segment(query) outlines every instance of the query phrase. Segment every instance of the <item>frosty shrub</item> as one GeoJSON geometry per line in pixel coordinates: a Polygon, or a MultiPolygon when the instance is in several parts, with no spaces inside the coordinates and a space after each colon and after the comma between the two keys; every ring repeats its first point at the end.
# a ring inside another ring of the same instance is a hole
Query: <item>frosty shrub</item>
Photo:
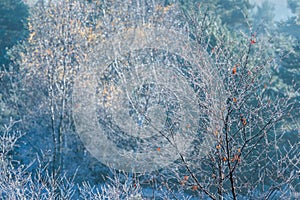
{"type": "Polygon", "coordinates": [[[122,173],[125,175],[118,174],[115,170],[113,178],[105,185],[98,189],[94,186],[92,187],[88,182],[84,182],[81,186],[76,186],[73,179],[67,178],[64,174],[54,179],[51,173],[49,165],[43,165],[39,157],[28,165],[20,165],[18,161],[14,160],[10,155],[15,148],[19,146],[17,144],[24,135],[18,131],[13,131],[13,127],[17,122],[11,121],[9,125],[3,127],[3,130],[0,135],[0,157],[1,161],[0,166],[0,199],[41,199],[45,200],[56,199],[76,199],[80,197],[82,199],[97,199],[102,200],[106,199],[112,200],[123,199],[134,200],[143,199],[140,185],[137,179],[133,178],[130,178],[128,174],[122,173]],[[28,169],[34,167],[34,172],[28,169]],[[78,194],[75,196],[76,190],[78,194]]]}
{"type": "MultiPolygon", "coordinates": [[[[299,136],[296,131],[287,131],[288,122],[293,121],[297,125],[291,113],[299,111],[291,97],[278,95],[271,89],[272,81],[270,70],[278,64],[276,60],[268,50],[273,48],[268,42],[268,38],[256,32],[249,27],[249,31],[241,34],[239,38],[231,38],[227,35],[222,35],[223,29],[218,27],[212,32],[221,34],[219,35],[209,33],[210,20],[211,16],[209,12],[203,15],[199,14],[199,10],[195,9],[186,13],[191,29],[191,35],[203,46],[207,45],[207,50],[216,67],[214,73],[220,76],[224,89],[222,94],[226,104],[216,108],[222,110],[217,119],[221,122],[211,130],[207,130],[205,134],[213,134],[216,142],[207,156],[202,158],[197,155],[197,144],[192,156],[179,152],[181,162],[175,164],[174,169],[180,169],[175,172],[178,183],[183,188],[192,191],[198,195],[208,196],[212,199],[230,199],[249,198],[258,199],[285,198],[296,197],[299,191],[299,183],[298,179],[299,173],[299,136]]],[[[209,110],[216,114],[219,110],[209,110]]]]}
{"type": "Polygon", "coordinates": [[[14,167],[18,164],[17,161],[12,160],[11,154],[15,147],[17,140],[23,135],[19,132],[15,132],[11,130],[14,123],[15,122],[11,122],[9,125],[4,127],[0,134],[0,160],[1,158],[0,165],[0,199],[19,199],[26,196],[26,186],[29,181],[29,179],[26,173],[26,166],[20,166],[14,167]]]}
{"type": "MultiPolygon", "coordinates": [[[[250,25],[248,30],[234,37],[228,34],[211,12],[203,6],[191,3],[183,8],[180,3],[172,2],[136,0],[94,1],[68,0],[64,1],[42,1],[30,10],[28,29],[30,33],[28,40],[14,47],[10,53],[14,65],[21,67],[17,78],[22,86],[24,110],[29,113],[25,118],[34,121],[40,116],[46,117],[44,128],[52,136],[47,140],[51,147],[50,168],[36,165],[37,173],[31,174],[20,168],[19,173],[21,189],[11,194],[36,195],[43,199],[69,199],[73,198],[94,199],[182,199],[191,196],[206,199],[263,199],[296,197],[299,192],[299,135],[287,129],[287,122],[293,120],[293,114],[298,110],[289,96],[278,95],[272,88],[272,77],[269,73],[271,68],[277,65],[276,56],[268,51],[272,47],[265,36],[255,32],[250,25]],[[64,166],[72,159],[65,156],[67,151],[75,151],[76,145],[69,145],[74,139],[69,136],[75,129],[87,151],[100,162],[119,172],[112,173],[104,186],[93,185],[87,180],[81,180],[82,183],[74,184],[74,179],[64,175],[69,169],[64,166]]],[[[16,171],[13,167],[9,171],[16,171]]]]}
{"type": "Polygon", "coordinates": [[[70,1],[41,1],[30,9],[30,15],[27,26],[29,33],[27,40],[16,46],[9,52],[14,65],[19,67],[20,71],[16,75],[18,80],[19,92],[23,96],[19,103],[22,108],[22,118],[24,118],[24,125],[40,133],[35,133],[35,138],[43,138],[39,141],[44,142],[44,152],[52,152],[44,159],[51,161],[53,177],[54,179],[58,172],[64,170],[64,154],[67,150],[66,135],[72,133],[72,113],[71,109],[72,103],[71,95],[73,82],[81,64],[85,61],[87,55],[92,47],[91,41],[92,30],[89,23],[93,20],[93,6],[83,1],[70,1]],[[34,121],[33,125],[28,122],[34,121]],[[34,129],[39,126],[43,128],[34,129]]]}
{"type": "Polygon", "coordinates": [[[83,182],[82,186],[80,187],[79,188],[81,198],[85,200],[92,199],[103,200],[101,199],[114,200],[120,200],[124,199],[133,200],[141,200],[143,199],[142,194],[142,192],[140,184],[138,181],[138,179],[134,177],[130,177],[128,173],[125,172],[119,173],[113,170],[113,174],[112,178],[109,178],[108,182],[103,186],[99,188],[92,186],[87,182],[83,182]]]}
{"type": "Polygon", "coordinates": [[[74,184],[73,180],[69,179],[65,176],[61,176],[54,179],[49,172],[50,171],[47,165],[45,166],[42,165],[39,159],[34,160],[28,165],[21,164],[16,160],[13,159],[12,152],[15,148],[20,146],[16,144],[21,142],[20,141],[24,134],[18,131],[14,131],[14,125],[18,122],[10,121],[9,124],[4,126],[0,134],[0,157],[1,161],[0,166],[0,199],[12,199],[10,200],[18,199],[55,199],[59,197],[63,199],[71,199],[75,191],[74,188],[74,184]],[[34,166],[36,166],[35,170],[33,171],[28,169],[34,166]]]}

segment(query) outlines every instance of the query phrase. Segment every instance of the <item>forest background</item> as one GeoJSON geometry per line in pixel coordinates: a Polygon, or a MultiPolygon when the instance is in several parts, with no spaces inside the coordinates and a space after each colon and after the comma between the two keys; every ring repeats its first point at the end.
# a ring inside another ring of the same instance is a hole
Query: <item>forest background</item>
{"type": "MultiPolygon", "coordinates": [[[[288,0],[288,7],[293,15],[285,19],[275,22],[275,9],[273,5],[266,1],[258,6],[251,4],[248,0],[236,1],[225,0],[215,1],[204,0],[196,2],[213,11],[213,16],[228,36],[238,39],[241,32],[249,32],[249,26],[257,34],[271,39],[269,41],[272,45],[272,49],[266,49],[276,57],[279,64],[275,67],[268,70],[272,76],[272,80],[268,86],[275,96],[290,97],[291,101],[296,102],[295,107],[300,107],[300,96],[299,92],[300,84],[300,3],[296,0],[288,0]]],[[[20,130],[22,136],[17,142],[18,147],[9,153],[9,156],[18,161],[13,165],[30,165],[29,170],[33,171],[38,167],[38,163],[31,164],[34,157],[45,158],[41,163],[49,163],[52,145],[42,140],[44,139],[37,133],[43,133],[46,128],[50,128],[48,120],[41,118],[26,118],[33,120],[25,123],[24,124],[22,115],[26,110],[19,99],[26,98],[18,92],[18,66],[14,66],[12,55],[9,55],[9,51],[13,46],[30,37],[30,33],[27,24],[29,13],[27,5],[18,0],[2,0],[0,3],[0,63],[1,67],[0,76],[1,80],[0,85],[0,124],[14,124],[14,130],[20,130]]],[[[63,157],[69,157],[64,161],[65,168],[70,170],[66,171],[66,177],[70,178],[75,174],[73,182],[78,183],[88,180],[91,185],[103,184],[106,176],[112,176],[110,169],[95,159],[86,152],[78,137],[75,133],[70,133],[67,137],[74,138],[64,153],[63,157]]],[[[294,120],[289,123],[284,131],[288,132],[280,146],[299,144],[299,113],[295,110],[291,114],[294,120]]],[[[187,9],[195,2],[192,1],[179,1],[181,6],[187,9]]],[[[164,2],[166,6],[172,4],[172,0],[164,2]]],[[[299,183],[295,187],[296,192],[300,192],[299,183]]],[[[39,112],[38,108],[31,114],[34,115],[39,112]]],[[[38,98],[36,99],[30,99],[34,105],[38,98]]],[[[40,112],[37,116],[43,116],[40,112]]],[[[5,127],[1,131],[5,132],[5,127]]],[[[153,181],[150,185],[155,185],[153,181]]],[[[299,153],[299,149],[295,154],[299,153]]],[[[297,166],[299,170],[299,162],[297,166]]]]}

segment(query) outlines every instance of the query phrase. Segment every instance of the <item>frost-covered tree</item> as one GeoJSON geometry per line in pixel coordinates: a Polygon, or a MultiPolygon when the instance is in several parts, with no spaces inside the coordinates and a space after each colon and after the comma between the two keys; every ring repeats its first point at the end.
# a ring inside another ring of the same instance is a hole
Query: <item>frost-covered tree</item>
{"type": "MultiPolygon", "coordinates": [[[[209,111],[218,115],[219,124],[214,124],[203,133],[214,136],[215,142],[207,156],[201,157],[203,145],[199,142],[191,151],[191,155],[185,152],[179,152],[181,162],[174,165],[173,169],[182,169],[177,172],[178,184],[181,184],[181,188],[174,184],[170,184],[166,181],[166,187],[172,189],[172,185],[179,190],[190,190],[199,195],[208,196],[213,199],[231,198],[235,199],[242,198],[287,198],[298,195],[299,185],[297,178],[299,171],[299,162],[297,161],[299,141],[298,133],[286,131],[286,122],[293,121],[296,126],[294,112],[299,112],[298,108],[294,106],[295,102],[290,96],[284,97],[274,94],[271,87],[271,78],[270,69],[276,66],[276,57],[272,57],[268,50],[272,48],[264,36],[260,36],[258,32],[251,32],[251,26],[248,34],[242,34],[239,40],[233,40],[225,36],[217,41],[217,45],[207,49],[216,67],[212,69],[217,75],[211,80],[222,81],[222,88],[214,88],[221,93],[225,104],[219,103],[220,107],[210,108],[209,111]]],[[[196,41],[210,41],[211,33],[206,35],[209,29],[200,29],[207,24],[198,18],[188,15],[188,19],[199,19],[189,21],[193,24],[189,27],[200,27],[190,34],[200,38],[196,41]]],[[[216,97],[212,100],[203,98],[210,106],[216,97]]],[[[208,125],[209,117],[201,126],[208,125]]],[[[205,97],[211,96],[205,91],[205,97]]],[[[209,21],[209,17],[204,15],[205,19],[209,21]]],[[[211,32],[218,32],[213,28],[211,32]]],[[[205,108],[201,107],[204,113],[205,108]]],[[[169,137],[172,142],[176,143],[169,137]]],[[[205,116],[209,116],[208,112],[205,116]]]]}
{"type": "MultiPolygon", "coordinates": [[[[72,132],[71,109],[72,101],[71,97],[72,87],[76,74],[79,70],[81,65],[85,62],[91,48],[93,39],[91,23],[93,23],[93,8],[87,2],[70,0],[71,1],[64,1],[46,2],[40,1],[30,9],[30,16],[28,20],[28,26],[29,35],[27,40],[14,47],[10,52],[11,59],[14,61],[13,65],[19,66],[20,71],[16,76],[20,88],[19,92],[22,97],[19,101],[20,106],[23,110],[20,114],[24,118],[24,122],[39,120],[41,129],[34,129],[35,125],[28,123],[24,125],[33,129],[39,135],[32,135],[30,140],[35,138],[44,137],[42,141],[46,147],[45,151],[51,152],[52,158],[44,158],[52,161],[52,172],[55,177],[58,171],[64,171],[64,154],[67,150],[65,140],[66,134],[72,132]],[[51,137],[41,135],[50,133],[51,137]],[[52,141],[48,139],[52,137],[52,141]]],[[[41,148],[41,146],[32,144],[32,148],[41,148]]],[[[32,150],[39,153],[39,149],[32,150]]]]}
{"type": "MultiPolygon", "coordinates": [[[[88,149],[99,159],[112,165],[112,167],[139,170],[143,168],[150,171],[158,161],[163,166],[174,157],[179,157],[174,166],[166,166],[166,174],[156,177],[158,181],[171,191],[190,191],[214,199],[251,197],[255,198],[286,197],[295,193],[298,187],[297,176],[299,165],[297,158],[299,141],[292,143],[287,147],[279,148],[288,133],[281,129],[283,121],[292,118],[293,102],[289,97],[283,98],[273,94],[270,85],[272,80],[268,70],[276,65],[276,58],[268,52],[269,45],[267,40],[249,28],[249,32],[233,39],[222,34],[224,29],[212,26],[212,12],[196,15],[201,9],[188,12],[186,16],[181,16],[182,21],[186,17],[186,23],[179,23],[174,26],[155,21],[142,10],[134,28],[130,22],[124,25],[118,13],[132,13],[125,10],[132,7],[123,6],[124,10],[117,9],[110,19],[118,31],[102,44],[96,47],[90,68],[82,72],[91,78],[82,77],[76,86],[75,101],[77,106],[75,110],[75,124],[88,149]],[[177,181],[172,182],[168,167],[179,170],[175,173],[177,181]],[[108,137],[113,143],[108,140],[96,139],[100,132],[102,138],[108,137]],[[210,40],[215,40],[212,47],[210,40]],[[253,174],[254,169],[258,169],[256,174],[253,174]],[[214,37],[218,33],[222,36],[214,37]],[[286,164],[288,168],[281,168],[286,164]],[[166,32],[163,25],[167,26],[166,32]],[[172,35],[177,37],[172,40],[172,35]]],[[[162,9],[167,15],[169,6],[162,9]]]]}

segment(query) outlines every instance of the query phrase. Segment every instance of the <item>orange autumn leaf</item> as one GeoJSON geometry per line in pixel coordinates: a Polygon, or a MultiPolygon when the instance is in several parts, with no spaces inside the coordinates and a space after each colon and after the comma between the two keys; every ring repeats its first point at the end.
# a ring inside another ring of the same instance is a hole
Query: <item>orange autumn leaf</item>
{"type": "Polygon", "coordinates": [[[237,67],[241,66],[240,65],[239,63],[237,64],[235,64],[232,70],[232,74],[236,74],[237,72],[237,67]]]}
{"type": "Polygon", "coordinates": [[[195,191],[199,188],[198,187],[197,185],[193,185],[192,188],[193,191],[195,191]]]}
{"type": "Polygon", "coordinates": [[[189,178],[189,176],[185,175],[184,178],[184,179],[186,182],[189,178]]]}
{"type": "Polygon", "coordinates": [[[232,70],[232,74],[236,74],[237,70],[237,67],[235,65],[232,70]]]}
{"type": "Polygon", "coordinates": [[[159,153],[161,150],[161,148],[159,147],[156,149],[159,153]]]}
{"type": "Polygon", "coordinates": [[[231,160],[232,162],[236,161],[240,162],[241,160],[239,155],[237,154],[235,154],[233,158],[231,160]]]}
{"type": "Polygon", "coordinates": [[[247,123],[247,121],[245,117],[241,116],[240,121],[241,119],[242,124],[245,126],[247,123]]]}
{"type": "Polygon", "coordinates": [[[251,39],[250,42],[250,44],[255,44],[256,43],[256,39],[251,39]]]}
{"type": "Polygon", "coordinates": [[[235,104],[237,101],[237,100],[234,96],[233,101],[235,104]]]}
{"type": "Polygon", "coordinates": [[[244,126],[245,125],[247,124],[246,118],[243,118],[242,122],[244,126]]]}
{"type": "Polygon", "coordinates": [[[190,177],[186,175],[182,178],[184,179],[180,181],[180,183],[183,187],[185,185],[189,178],[190,177]]]}

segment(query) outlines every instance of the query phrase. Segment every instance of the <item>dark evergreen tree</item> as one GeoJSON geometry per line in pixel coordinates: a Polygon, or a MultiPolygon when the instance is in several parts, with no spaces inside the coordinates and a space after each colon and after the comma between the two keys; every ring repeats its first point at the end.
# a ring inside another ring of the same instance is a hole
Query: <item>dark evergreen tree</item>
{"type": "Polygon", "coordinates": [[[26,36],[26,32],[24,28],[24,25],[28,16],[28,12],[27,7],[21,0],[1,0],[0,3],[0,65],[2,69],[3,64],[7,65],[9,61],[6,57],[5,59],[6,50],[11,47],[26,36]]]}
{"type": "Polygon", "coordinates": [[[263,1],[263,3],[262,4],[257,6],[255,11],[252,17],[253,19],[253,25],[259,32],[263,32],[265,33],[271,30],[274,30],[275,28],[274,17],[275,19],[275,9],[274,4],[273,4],[268,1],[263,1]]]}
{"type": "Polygon", "coordinates": [[[277,83],[280,89],[280,91],[286,95],[292,95],[298,103],[300,99],[299,89],[300,87],[300,27],[300,2],[296,0],[289,0],[288,3],[289,7],[294,15],[294,16],[289,18],[288,20],[284,22],[278,23],[278,34],[280,34],[284,41],[286,45],[290,45],[289,48],[289,52],[283,52],[282,54],[281,63],[280,67],[276,70],[276,76],[278,76],[277,83]]]}
{"type": "Polygon", "coordinates": [[[181,0],[182,4],[186,5],[191,3],[191,1],[193,5],[195,8],[195,6],[203,8],[208,11],[212,12],[215,17],[220,18],[223,25],[226,25],[228,29],[232,30],[236,30],[247,27],[247,22],[250,14],[249,11],[254,8],[254,7],[253,3],[252,5],[249,0],[218,0],[214,1],[210,0],[195,0],[185,1],[181,0]]]}
{"type": "Polygon", "coordinates": [[[7,50],[17,43],[19,41],[26,37],[25,25],[28,15],[28,10],[26,6],[22,0],[1,0],[0,3],[0,107],[1,113],[0,118],[0,122],[7,121],[11,117],[15,118],[17,111],[16,107],[17,106],[10,104],[18,98],[13,91],[12,78],[10,75],[14,69],[9,69],[9,65],[10,61],[7,55],[7,50]]]}

